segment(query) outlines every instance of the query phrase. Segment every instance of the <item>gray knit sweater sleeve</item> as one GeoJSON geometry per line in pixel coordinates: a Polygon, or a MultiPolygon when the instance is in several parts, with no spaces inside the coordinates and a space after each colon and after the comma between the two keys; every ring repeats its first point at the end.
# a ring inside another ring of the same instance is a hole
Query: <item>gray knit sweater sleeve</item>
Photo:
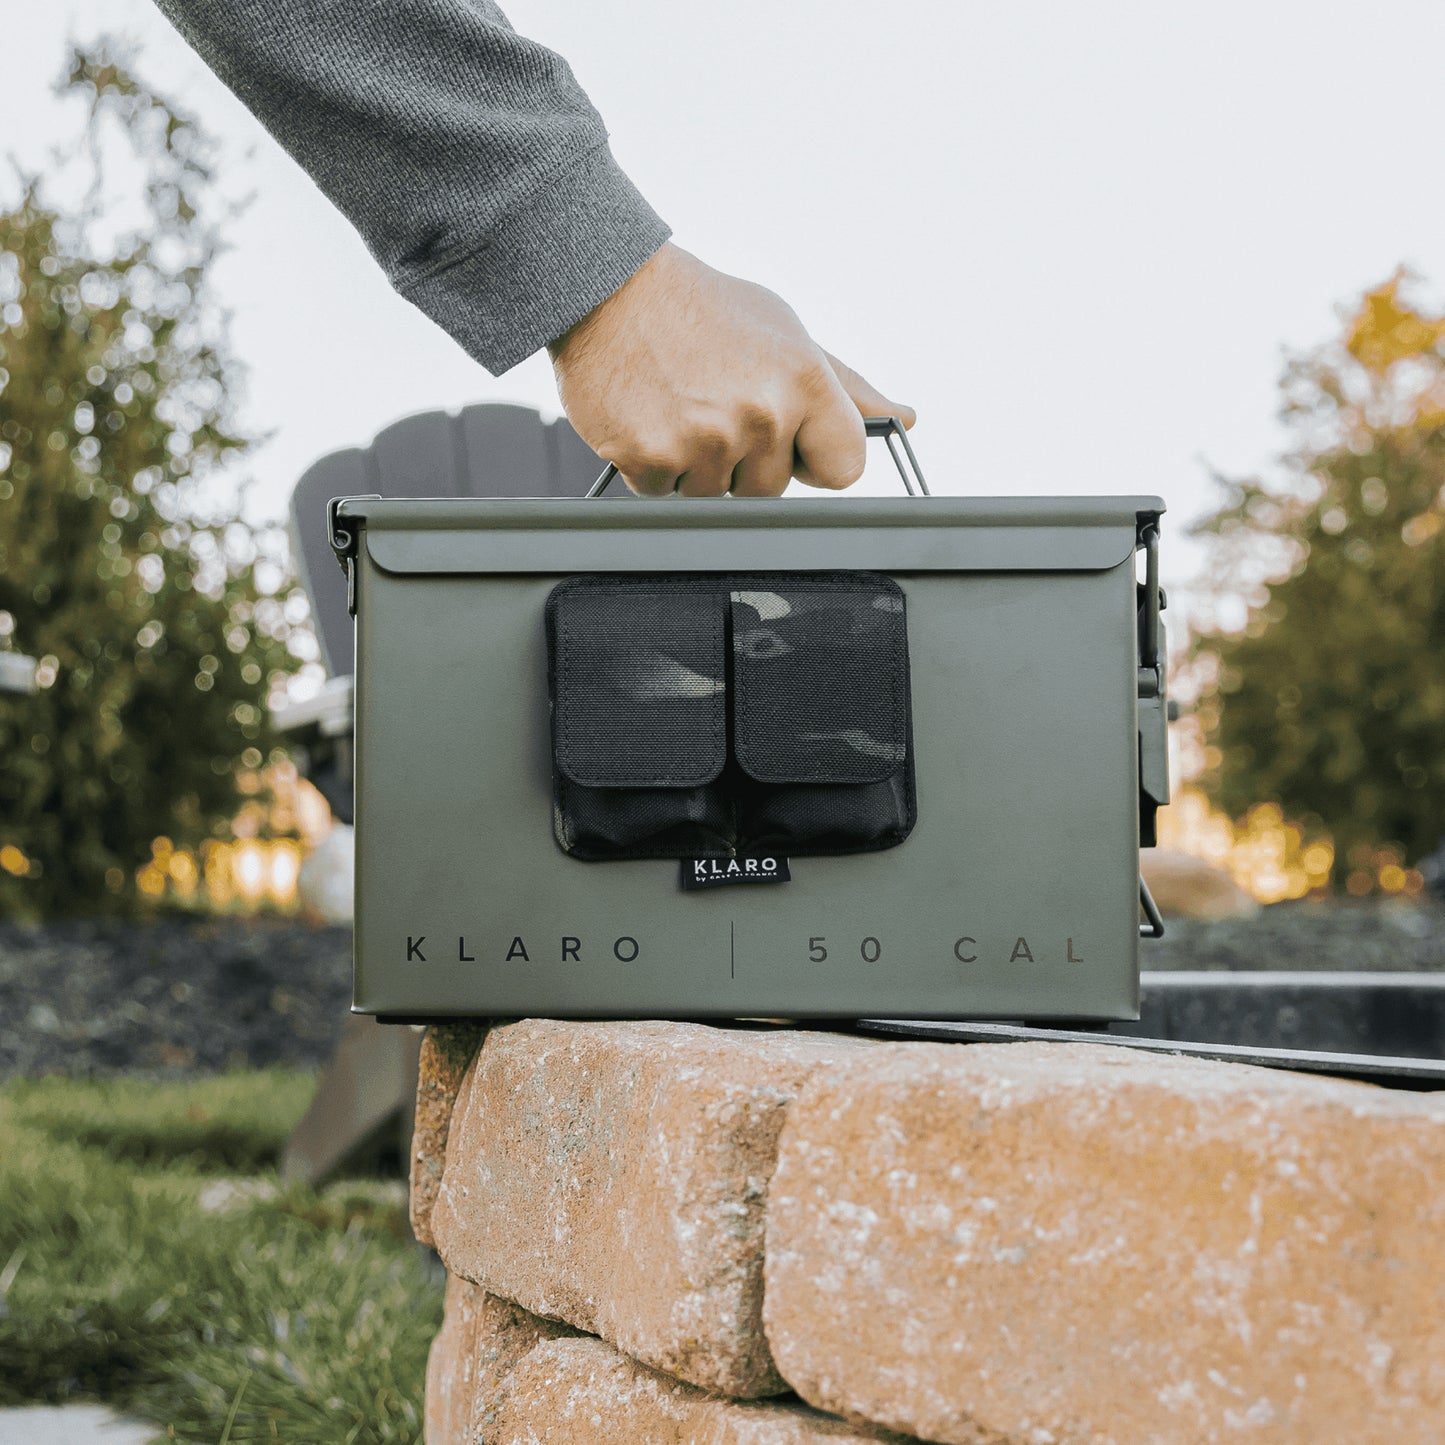
{"type": "Polygon", "coordinates": [[[158,0],[159,5],[217,74],[261,120],[356,227],[396,288],[497,374],[562,334],[636,271],[666,241],[669,231],[613,160],[602,122],[561,57],[517,34],[491,0],[158,0]]]}

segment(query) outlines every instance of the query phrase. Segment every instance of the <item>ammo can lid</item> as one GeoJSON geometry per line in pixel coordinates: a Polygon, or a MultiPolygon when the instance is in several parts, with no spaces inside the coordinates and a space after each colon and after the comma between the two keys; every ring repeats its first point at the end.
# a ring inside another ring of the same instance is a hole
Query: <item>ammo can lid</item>
{"type": "Polygon", "coordinates": [[[661,499],[615,507],[597,500],[469,498],[345,498],[333,504],[333,544],[339,553],[363,550],[382,571],[400,574],[496,574],[679,570],[863,568],[885,571],[1101,571],[1118,566],[1132,555],[1145,528],[1158,521],[1166,505],[1156,496],[1050,497],[933,497],[910,498],[661,499]]]}

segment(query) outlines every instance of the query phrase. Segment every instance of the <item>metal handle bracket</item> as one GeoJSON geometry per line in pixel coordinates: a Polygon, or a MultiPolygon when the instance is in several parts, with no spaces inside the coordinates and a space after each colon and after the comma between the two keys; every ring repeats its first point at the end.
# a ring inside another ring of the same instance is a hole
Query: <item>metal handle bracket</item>
{"type": "MultiPolygon", "coordinates": [[[[883,437],[909,496],[931,494],[900,417],[895,416],[864,417],[865,435],[871,438],[883,437]]],[[[610,462],[586,494],[587,499],[600,497],[619,473],[615,464],[610,462]]]]}

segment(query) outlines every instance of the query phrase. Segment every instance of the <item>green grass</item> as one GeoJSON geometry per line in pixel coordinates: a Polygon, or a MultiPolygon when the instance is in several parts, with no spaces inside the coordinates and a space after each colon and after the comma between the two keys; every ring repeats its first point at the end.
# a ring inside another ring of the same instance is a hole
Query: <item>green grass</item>
{"type": "Polygon", "coordinates": [[[360,1182],[316,1192],[298,1185],[222,1214],[201,1213],[197,1198],[209,1182],[243,1175],[272,1180],[282,1142],[311,1097],[310,1077],[265,1071],[182,1084],[50,1079],[14,1082],[0,1090],[0,1404],[99,1397],[156,1426],[158,1439],[239,1445],[251,1441],[314,1445],[412,1445],[420,1441],[422,1381],[427,1347],[440,1322],[440,1284],[409,1236],[401,1200],[360,1182]]]}

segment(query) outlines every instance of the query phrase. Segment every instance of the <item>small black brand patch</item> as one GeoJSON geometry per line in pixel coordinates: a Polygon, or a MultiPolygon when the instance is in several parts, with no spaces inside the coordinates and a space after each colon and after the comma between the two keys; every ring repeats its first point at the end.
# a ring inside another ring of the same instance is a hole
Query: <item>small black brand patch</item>
{"type": "Polygon", "coordinates": [[[788,859],[775,855],[764,855],[755,857],[704,859],[682,859],[680,863],[680,881],[683,890],[701,890],[734,884],[787,882],[791,877],[788,859]]]}

